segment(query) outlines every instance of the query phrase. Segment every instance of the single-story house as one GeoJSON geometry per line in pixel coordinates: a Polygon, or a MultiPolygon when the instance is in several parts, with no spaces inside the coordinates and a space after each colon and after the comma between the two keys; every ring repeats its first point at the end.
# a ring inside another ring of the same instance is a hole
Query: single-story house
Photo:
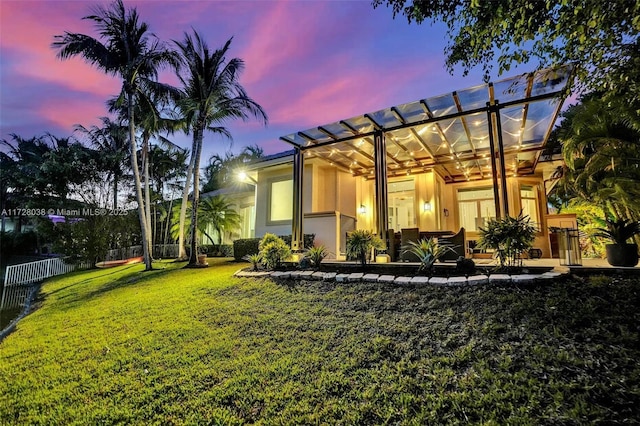
{"type": "Polygon", "coordinates": [[[546,197],[552,185],[550,177],[561,161],[541,154],[563,103],[571,77],[570,66],[552,70],[547,69],[383,109],[283,136],[281,140],[291,145],[293,150],[264,158],[249,165],[244,172],[255,191],[242,196],[243,221],[252,231],[243,230],[242,235],[292,234],[292,249],[301,251],[303,234],[314,233],[316,244],[324,244],[336,259],[344,255],[346,234],[353,229],[369,229],[389,241],[389,236],[411,228],[424,232],[456,233],[464,227],[466,252],[471,253],[478,236],[478,230],[488,219],[525,213],[537,224],[538,231],[534,245],[544,257],[552,257],[553,244],[549,229],[553,227],[576,228],[575,216],[550,214],[546,197]]]}

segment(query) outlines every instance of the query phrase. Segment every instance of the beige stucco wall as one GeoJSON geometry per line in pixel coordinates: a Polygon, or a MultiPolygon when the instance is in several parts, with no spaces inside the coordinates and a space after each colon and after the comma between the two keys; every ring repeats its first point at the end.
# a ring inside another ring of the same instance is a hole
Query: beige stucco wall
{"type": "MultiPolygon", "coordinates": [[[[324,163],[306,160],[304,169],[303,212],[307,214],[325,213],[330,216],[337,213],[356,218],[356,228],[375,230],[375,180],[358,177],[324,163]],[[365,213],[360,212],[361,204],[366,209],[365,213]]],[[[425,173],[414,175],[417,225],[422,231],[437,230],[457,231],[460,227],[457,194],[458,189],[491,186],[492,180],[476,181],[453,184],[446,184],[443,178],[436,173],[430,171],[425,173]],[[424,202],[431,203],[432,211],[424,211],[424,202]]],[[[256,236],[260,237],[267,232],[283,235],[291,234],[291,221],[275,224],[268,224],[269,186],[273,180],[292,177],[292,164],[286,164],[258,171],[257,179],[256,212],[256,236]]],[[[541,230],[536,237],[534,247],[541,249],[545,257],[550,256],[550,250],[543,180],[541,174],[522,177],[508,177],[507,182],[510,215],[517,215],[520,210],[520,184],[533,185],[538,196],[538,212],[541,224],[541,230]]],[[[315,223],[307,227],[303,226],[305,233],[313,232],[319,235],[323,226],[330,219],[316,217],[315,223]]],[[[329,245],[336,245],[335,229],[331,229],[327,241],[329,245]]],[[[467,239],[477,239],[478,233],[467,232],[467,239]]]]}

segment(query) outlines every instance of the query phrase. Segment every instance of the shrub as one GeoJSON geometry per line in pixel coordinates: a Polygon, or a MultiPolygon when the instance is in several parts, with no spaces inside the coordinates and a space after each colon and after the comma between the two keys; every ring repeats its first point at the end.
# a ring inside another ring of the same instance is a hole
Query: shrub
{"type": "Polygon", "coordinates": [[[366,264],[367,256],[372,249],[385,249],[386,247],[383,241],[371,231],[363,230],[355,230],[348,235],[346,245],[346,253],[349,258],[359,260],[363,268],[366,264]]]}
{"type": "Polygon", "coordinates": [[[250,238],[248,239],[238,239],[233,242],[233,255],[236,261],[240,261],[244,259],[248,255],[259,254],[259,248],[260,238],[250,238]]]}
{"type": "Polygon", "coordinates": [[[251,263],[254,271],[258,271],[258,267],[262,260],[261,254],[257,253],[259,254],[253,254],[244,256],[243,259],[251,263]]]}
{"type": "Polygon", "coordinates": [[[267,233],[259,243],[260,256],[261,256],[263,264],[269,269],[276,269],[280,267],[282,262],[291,256],[291,251],[290,246],[286,244],[284,240],[273,234],[267,233]]]}
{"type": "Polygon", "coordinates": [[[305,258],[309,260],[311,264],[314,268],[319,269],[320,266],[324,258],[329,254],[324,245],[321,245],[316,247],[312,247],[307,250],[305,254],[305,258]]]}
{"type": "Polygon", "coordinates": [[[409,252],[417,256],[420,262],[420,266],[418,269],[418,274],[424,270],[430,273],[435,262],[438,259],[449,251],[454,251],[450,246],[440,246],[435,238],[420,239],[418,242],[410,241],[408,245],[404,248],[404,252],[409,252]]]}
{"type": "MultiPolygon", "coordinates": [[[[250,238],[248,239],[238,239],[233,242],[233,256],[236,261],[242,261],[246,255],[258,254],[260,250],[259,248],[260,238],[250,238]]],[[[315,234],[304,234],[304,245],[307,249],[314,246],[315,234]]],[[[279,236],[290,248],[291,244],[291,235],[279,236]]]]}
{"type": "Polygon", "coordinates": [[[536,228],[527,215],[523,216],[522,212],[516,217],[508,217],[490,220],[485,228],[479,228],[480,235],[478,247],[495,250],[500,264],[500,268],[522,266],[522,259],[521,255],[532,247],[535,236],[536,228]]]}

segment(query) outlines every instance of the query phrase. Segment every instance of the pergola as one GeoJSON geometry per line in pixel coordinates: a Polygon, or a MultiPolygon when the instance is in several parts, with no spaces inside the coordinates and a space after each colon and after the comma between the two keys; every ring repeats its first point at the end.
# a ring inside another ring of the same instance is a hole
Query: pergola
{"type": "Polygon", "coordinates": [[[555,69],[546,69],[446,94],[399,105],[291,134],[279,138],[294,146],[294,204],[292,231],[292,246],[294,250],[302,248],[302,196],[303,164],[305,158],[317,158],[353,175],[375,180],[377,231],[381,236],[386,233],[388,220],[387,203],[387,177],[418,173],[434,170],[448,183],[492,179],[497,217],[508,215],[506,176],[520,176],[533,173],[568,90],[572,68],[566,66],[555,69]]]}

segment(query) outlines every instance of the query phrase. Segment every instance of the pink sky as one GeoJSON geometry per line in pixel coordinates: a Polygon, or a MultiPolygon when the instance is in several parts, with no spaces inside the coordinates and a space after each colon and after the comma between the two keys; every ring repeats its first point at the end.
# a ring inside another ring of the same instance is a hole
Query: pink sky
{"type": "MultiPolygon", "coordinates": [[[[263,106],[269,117],[267,128],[256,122],[227,124],[234,137],[233,149],[237,150],[247,145],[258,144],[269,154],[289,149],[288,145],[278,139],[283,135],[398,104],[436,95],[482,83],[481,69],[465,78],[449,75],[444,68],[445,31],[442,25],[409,25],[402,16],[393,21],[391,10],[384,8],[373,9],[369,1],[213,1],[125,0],[125,5],[135,7],[152,32],[167,42],[180,38],[192,27],[201,32],[211,48],[221,47],[232,35],[231,55],[242,58],[247,66],[240,80],[250,96],[263,106]]],[[[98,1],[22,1],[0,0],[0,138],[9,140],[11,132],[28,138],[48,132],[60,137],[71,136],[73,124],[91,125],[100,123],[96,118],[107,114],[104,101],[119,91],[119,81],[96,70],[79,59],[59,61],[50,46],[54,36],[65,31],[95,35],[90,21],[82,20],[98,1]]],[[[207,134],[203,165],[210,155],[229,149],[229,142],[207,134]]],[[[190,143],[189,137],[177,134],[173,140],[186,148],[190,143]]],[[[529,70],[524,68],[509,75],[529,70]]]]}

